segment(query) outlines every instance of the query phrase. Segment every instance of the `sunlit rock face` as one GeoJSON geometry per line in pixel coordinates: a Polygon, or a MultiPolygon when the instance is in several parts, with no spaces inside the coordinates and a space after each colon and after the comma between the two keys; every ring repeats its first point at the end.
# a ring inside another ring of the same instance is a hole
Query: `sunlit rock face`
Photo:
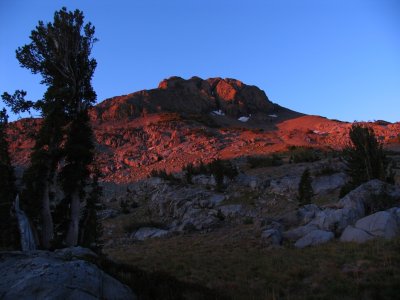
{"type": "MultiPolygon", "coordinates": [[[[264,155],[287,150],[289,146],[300,146],[330,149],[340,149],[349,143],[348,134],[352,124],[317,116],[310,116],[289,110],[271,102],[262,90],[234,79],[211,78],[204,80],[198,77],[193,77],[187,80],[177,77],[171,77],[160,82],[158,88],[138,92],[105,100],[92,108],[90,112],[96,145],[96,159],[104,180],[117,183],[134,181],[145,178],[154,170],[164,169],[168,172],[178,172],[189,163],[197,164],[201,161],[207,163],[217,158],[232,159],[248,156],[264,155]]],[[[41,119],[24,119],[10,124],[9,131],[10,153],[19,178],[29,162],[31,150],[41,123],[41,119]]],[[[373,128],[377,137],[386,144],[397,143],[400,130],[400,123],[375,123],[367,123],[373,128]]]]}
{"type": "Polygon", "coordinates": [[[165,111],[193,114],[208,113],[217,109],[222,109],[229,115],[235,117],[242,115],[246,115],[258,112],[264,112],[273,111],[274,105],[269,100],[265,93],[257,87],[253,86],[247,85],[238,80],[232,79],[212,78],[205,80],[198,77],[193,77],[189,80],[185,80],[179,77],[171,77],[160,82],[158,88],[150,90],[141,91],[124,96],[116,97],[107,100],[96,106],[91,113],[92,119],[105,121],[112,120],[138,117],[144,114],[165,111]]]}

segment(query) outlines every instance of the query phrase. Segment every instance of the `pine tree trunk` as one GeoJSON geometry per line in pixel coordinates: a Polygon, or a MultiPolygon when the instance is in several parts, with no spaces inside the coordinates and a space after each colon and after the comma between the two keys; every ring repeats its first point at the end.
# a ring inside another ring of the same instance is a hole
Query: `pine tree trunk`
{"type": "Polygon", "coordinates": [[[67,246],[75,246],[78,244],[79,230],[80,207],[80,201],[78,191],[74,191],[76,192],[72,193],[71,200],[71,219],[66,239],[66,242],[67,246]]]}
{"type": "Polygon", "coordinates": [[[42,226],[43,226],[42,231],[42,242],[43,246],[45,249],[49,249],[51,247],[51,243],[54,237],[54,226],[50,209],[49,188],[49,182],[45,180],[42,199],[42,221],[43,219],[42,226]]]}
{"type": "Polygon", "coordinates": [[[33,232],[32,227],[27,216],[26,216],[25,212],[20,209],[19,202],[19,196],[17,196],[15,201],[14,208],[16,215],[18,223],[19,230],[20,236],[20,240],[21,250],[23,251],[27,251],[36,250],[36,244],[35,237],[33,232]]]}

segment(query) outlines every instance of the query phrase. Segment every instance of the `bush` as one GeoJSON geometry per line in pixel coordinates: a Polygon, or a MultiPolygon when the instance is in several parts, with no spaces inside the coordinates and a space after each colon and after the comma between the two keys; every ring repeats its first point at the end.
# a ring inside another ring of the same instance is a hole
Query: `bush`
{"type": "Polygon", "coordinates": [[[127,214],[131,213],[130,212],[129,207],[127,200],[125,200],[121,199],[119,203],[122,213],[127,214]]]}
{"type": "Polygon", "coordinates": [[[272,154],[274,155],[261,157],[262,156],[255,156],[249,157],[248,156],[247,161],[250,166],[250,168],[257,168],[275,166],[279,166],[283,164],[282,158],[278,155],[276,154],[272,154]]]}
{"type": "Polygon", "coordinates": [[[366,210],[366,215],[369,215],[375,213],[379,211],[386,210],[390,208],[394,207],[398,205],[400,199],[398,198],[393,197],[384,192],[381,192],[383,193],[377,195],[373,195],[371,201],[368,203],[366,203],[365,212],[366,210]]]}
{"type": "Polygon", "coordinates": [[[320,160],[321,158],[317,150],[307,147],[300,147],[292,146],[290,149],[290,158],[289,162],[297,163],[306,162],[312,162],[320,160]]]}
{"type": "Polygon", "coordinates": [[[345,196],[355,188],[353,184],[350,182],[347,183],[340,189],[339,198],[343,198],[345,196]]]}
{"type": "Polygon", "coordinates": [[[224,221],[225,220],[225,216],[222,212],[221,209],[218,209],[216,216],[220,221],[224,221]]]}
{"type": "Polygon", "coordinates": [[[152,170],[150,174],[150,177],[157,177],[163,179],[172,183],[179,183],[180,181],[179,179],[175,177],[172,173],[169,173],[164,169],[160,170],[152,170]]]}
{"type": "Polygon", "coordinates": [[[223,187],[223,180],[225,176],[232,179],[238,175],[238,172],[235,166],[229,161],[222,161],[221,159],[217,159],[208,164],[204,164],[202,160],[198,166],[194,166],[193,164],[189,164],[182,169],[186,172],[185,173],[186,180],[188,183],[192,183],[192,176],[195,175],[205,174],[208,175],[213,175],[216,181],[217,189],[222,191],[223,187]]]}
{"type": "Polygon", "coordinates": [[[193,164],[191,163],[189,164],[183,168],[185,172],[186,183],[187,182],[189,184],[193,184],[192,179],[194,172],[195,169],[193,164]]]}
{"type": "Polygon", "coordinates": [[[254,222],[253,218],[248,216],[243,219],[243,224],[248,225],[253,224],[254,222]]]}
{"type": "Polygon", "coordinates": [[[169,227],[164,224],[159,222],[153,221],[150,221],[146,222],[133,222],[124,226],[124,231],[127,233],[131,233],[141,228],[146,227],[152,227],[167,230],[168,228],[169,227]]]}
{"type": "Polygon", "coordinates": [[[327,165],[314,172],[314,175],[317,176],[325,176],[334,174],[338,172],[337,170],[328,165],[327,165]]]}

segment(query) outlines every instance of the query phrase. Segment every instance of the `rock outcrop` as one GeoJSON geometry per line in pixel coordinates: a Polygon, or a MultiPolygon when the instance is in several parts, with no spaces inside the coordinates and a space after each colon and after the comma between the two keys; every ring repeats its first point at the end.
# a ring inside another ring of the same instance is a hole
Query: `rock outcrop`
{"type": "Polygon", "coordinates": [[[0,252],[0,299],[11,299],[102,299],[136,299],[135,295],[129,288],[105,273],[93,264],[80,258],[80,257],[95,256],[95,254],[81,248],[77,249],[68,249],[54,253],[43,251],[21,252],[0,252]]]}
{"type": "Polygon", "coordinates": [[[156,238],[165,237],[170,233],[166,230],[153,227],[143,227],[141,228],[140,228],[133,233],[133,239],[136,240],[142,241],[149,238],[156,238]]]}
{"type": "Polygon", "coordinates": [[[315,205],[307,205],[299,209],[297,215],[297,219],[300,226],[295,227],[283,232],[283,237],[294,242],[296,247],[301,248],[326,242],[330,240],[335,236],[340,236],[340,241],[347,242],[353,241],[361,243],[376,237],[380,237],[388,239],[395,237],[400,233],[400,220],[397,212],[400,210],[396,207],[391,208],[387,211],[380,211],[366,216],[368,208],[373,207],[375,201],[379,201],[383,197],[389,197],[400,206],[400,188],[375,179],[361,185],[341,199],[335,206],[337,208],[320,208],[315,205]]]}
{"type": "Polygon", "coordinates": [[[135,118],[147,113],[154,113],[164,111],[176,112],[188,114],[196,114],[209,113],[215,110],[222,110],[226,114],[235,118],[243,115],[247,115],[258,112],[268,112],[273,111],[274,105],[268,98],[264,92],[257,87],[247,85],[238,80],[232,79],[212,78],[205,80],[198,77],[193,77],[189,80],[185,80],[179,77],[172,77],[162,81],[156,89],[141,91],[128,95],[109,99],[96,106],[91,112],[91,116],[93,120],[107,121],[111,120],[135,118]]]}
{"type": "Polygon", "coordinates": [[[368,240],[379,237],[387,239],[395,238],[400,232],[400,225],[396,219],[396,215],[391,212],[387,211],[380,211],[378,212],[360,219],[356,222],[354,226],[349,225],[344,231],[339,239],[344,242],[355,242],[362,243],[368,240]]]}
{"type": "Polygon", "coordinates": [[[328,242],[334,238],[334,234],[332,232],[320,230],[313,230],[303,237],[296,241],[295,246],[297,248],[304,248],[308,246],[313,246],[323,244],[328,242]]]}

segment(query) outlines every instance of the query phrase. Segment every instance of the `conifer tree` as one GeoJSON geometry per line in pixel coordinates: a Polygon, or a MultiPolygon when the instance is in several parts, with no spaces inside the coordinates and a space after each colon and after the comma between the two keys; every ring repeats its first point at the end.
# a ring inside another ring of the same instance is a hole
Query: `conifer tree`
{"type": "Polygon", "coordinates": [[[70,210],[70,222],[67,237],[67,245],[76,245],[78,240],[80,207],[80,201],[84,195],[83,187],[88,176],[87,165],[91,162],[93,146],[91,130],[89,123],[88,110],[94,103],[96,96],[91,84],[91,80],[97,64],[95,59],[91,58],[91,50],[96,40],[94,36],[95,29],[90,22],[85,24],[83,13],[78,10],[71,12],[65,8],[55,12],[53,21],[46,24],[41,20],[31,34],[30,43],[17,49],[16,54],[21,66],[42,77],[41,83],[47,85],[47,90],[42,100],[35,102],[25,100],[26,92],[22,91],[16,91],[13,96],[5,92],[2,97],[15,112],[27,111],[31,108],[38,109],[42,115],[43,121],[31,158],[31,165],[24,177],[26,187],[23,199],[30,211],[30,216],[35,219],[41,229],[42,243],[43,248],[50,248],[54,237],[54,225],[51,208],[51,204],[57,178],[56,170],[62,168],[62,185],[70,210]]]}
{"type": "Polygon", "coordinates": [[[351,143],[345,150],[345,160],[348,168],[348,172],[351,177],[353,184],[357,186],[362,183],[376,178],[384,181],[386,176],[386,172],[387,163],[382,144],[377,141],[373,128],[357,124],[354,124],[350,130],[349,135],[351,143]]]}
{"type": "Polygon", "coordinates": [[[86,202],[81,223],[80,240],[80,245],[90,248],[96,252],[100,252],[102,247],[102,243],[101,236],[102,238],[103,229],[102,225],[97,215],[98,210],[101,208],[101,204],[100,199],[102,195],[102,188],[99,184],[99,179],[100,175],[98,170],[96,169],[93,176],[91,186],[91,190],[86,202]]]}
{"type": "Polygon", "coordinates": [[[311,202],[311,200],[314,194],[314,192],[312,186],[312,180],[311,178],[309,169],[307,167],[302,174],[299,185],[298,190],[298,197],[299,205],[301,206],[312,203],[311,202]]]}
{"type": "Polygon", "coordinates": [[[390,182],[391,180],[390,175],[392,174],[388,170],[389,162],[384,152],[382,144],[377,141],[373,128],[359,124],[353,124],[349,133],[350,143],[343,151],[344,160],[347,167],[347,172],[351,179],[350,183],[343,188],[340,195],[343,196],[348,192],[357,187],[363,183],[373,179],[378,179],[390,182]]]}

